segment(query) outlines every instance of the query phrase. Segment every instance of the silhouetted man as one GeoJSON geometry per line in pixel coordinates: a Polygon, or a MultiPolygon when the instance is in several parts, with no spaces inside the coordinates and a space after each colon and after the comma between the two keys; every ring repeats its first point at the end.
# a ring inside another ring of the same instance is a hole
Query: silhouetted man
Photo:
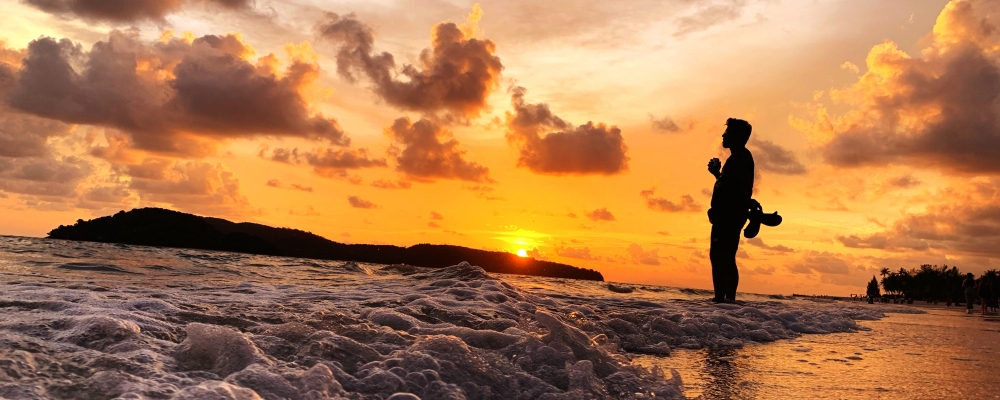
{"type": "Polygon", "coordinates": [[[748,121],[731,118],[726,121],[727,128],[722,136],[722,146],[731,150],[724,168],[718,158],[714,158],[708,162],[708,169],[716,178],[708,216],[712,226],[711,234],[710,255],[715,296],[712,300],[716,302],[731,302],[735,300],[739,277],[735,258],[737,253],[742,228],[747,222],[754,178],[754,163],[751,153],[746,147],[752,128],[748,121]]]}

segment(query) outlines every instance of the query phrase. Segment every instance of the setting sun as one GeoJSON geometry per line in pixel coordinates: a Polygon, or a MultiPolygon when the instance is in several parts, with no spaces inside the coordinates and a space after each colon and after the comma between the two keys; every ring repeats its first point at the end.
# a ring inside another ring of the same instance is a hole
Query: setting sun
{"type": "Polygon", "coordinates": [[[527,251],[524,249],[520,249],[517,251],[517,255],[520,257],[527,257],[527,251]]]}

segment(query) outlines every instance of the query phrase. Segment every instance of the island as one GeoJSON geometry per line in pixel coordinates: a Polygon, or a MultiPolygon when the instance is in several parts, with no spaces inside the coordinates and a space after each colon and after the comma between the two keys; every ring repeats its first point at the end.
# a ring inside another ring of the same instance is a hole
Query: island
{"type": "Polygon", "coordinates": [[[219,218],[201,216],[159,208],[139,208],[89,220],[78,219],[74,225],[61,225],[48,233],[48,238],[55,239],[225,251],[266,255],[385,264],[403,264],[421,267],[440,268],[458,264],[463,261],[482,267],[486,272],[603,281],[601,272],[559,263],[518,256],[507,252],[481,250],[452,245],[418,244],[408,247],[385,245],[339,243],[305,231],[246,222],[238,223],[219,218]]]}

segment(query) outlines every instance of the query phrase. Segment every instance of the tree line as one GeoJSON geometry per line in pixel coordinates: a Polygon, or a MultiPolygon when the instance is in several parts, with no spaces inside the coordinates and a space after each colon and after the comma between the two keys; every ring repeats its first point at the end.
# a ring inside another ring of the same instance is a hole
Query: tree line
{"type": "MultiPolygon", "coordinates": [[[[936,265],[925,264],[910,270],[902,268],[895,272],[883,267],[880,272],[881,278],[881,286],[886,295],[899,296],[908,299],[931,301],[964,301],[962,283],[965,278],[965,273],[960,271],[957,267],[944,265],[940,267],[936,265]]],[[[993,269],[984,272],[976,280],[977,285],[984,281],[991,282],[995,289],[1000,281],[1000,271],[993,269]]],[[[868,293],[872,292],[872,284],[876,282],[874,275],[869,285],[868,293]]]]}

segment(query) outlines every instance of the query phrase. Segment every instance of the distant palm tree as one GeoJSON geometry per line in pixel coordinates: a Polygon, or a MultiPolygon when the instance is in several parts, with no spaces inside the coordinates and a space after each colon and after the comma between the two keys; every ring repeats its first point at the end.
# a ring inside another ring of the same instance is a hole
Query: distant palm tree
{"type": "Polygon", "coordinates": [[[890,274],[890,270],[888,268],[884,267],[883,267],[880,272],[881,276],[884,278],[888,275],[890,274]]]}

